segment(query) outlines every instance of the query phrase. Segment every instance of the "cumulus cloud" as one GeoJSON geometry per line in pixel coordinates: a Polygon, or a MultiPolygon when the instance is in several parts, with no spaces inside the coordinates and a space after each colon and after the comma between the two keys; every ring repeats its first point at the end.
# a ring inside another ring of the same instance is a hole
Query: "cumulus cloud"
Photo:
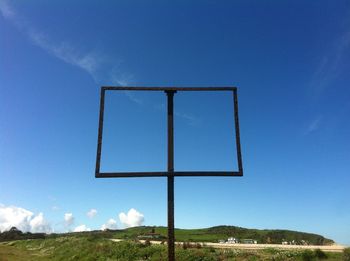
{"type": "Polygon", "coordinates": [[[91,229],[87,227],[87,226],[83,224],[83,225],[78,226],[74,228],[74,232],[78,232],[91,231],[91,229]]]}
{"type": "Polygon", "coordinates": [[[109,219],[106,223],[101,226],[101,230],[111,229],[115,229],[117,228],[117,224],[116,220],[115,220],[111,218],[112,219],[109,219]]]}
{"type": "Polygon", "coordinates": [[[72,213],[65,213],[64,216],[65,226],[67,226],[67,227],[73,224],[74,222],[74,217],[72,213]]]}
{"type": "Polygon", "coordinates": [[[42,233],[51,232],[51,228],[49,224],[45,219],[43,213],[39,213],[38,215],[33,217],[34,218],[30,220],[31,231],[35,233],[39,233],[40,232],[42,233]]]}
{"type": "Polygon", "coordinates": [[[126,227],[130,227],[141,226],[144,221],[144,215],[133,208],[131,208],[126,215],[124,212],[123,212],[119,214],[119,218],[122,224],[126,227]]]}
{"type": "Polygon", "coordinates": [[[90,218],[94,218],[96,216],[97,212],[97,210],[95,209],[91,209],[87,212],[87,216],[90,218]]]}
{"type": "Polygon", "coordinates": [[[14,206],[8,206],[0,205],[0,231],[4,231],[8,230],[13,226],[24,232],[29,232],[36,233],[40,232],[45,233],[49,233],[53,231],[49,223],[45,219],[43,213],[40,213],[37,215],[26,209],[14,206]]]}

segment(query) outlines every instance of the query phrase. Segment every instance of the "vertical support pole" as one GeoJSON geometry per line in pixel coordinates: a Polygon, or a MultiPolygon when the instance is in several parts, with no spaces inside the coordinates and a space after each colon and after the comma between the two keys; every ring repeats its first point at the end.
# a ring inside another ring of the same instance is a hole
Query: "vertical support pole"
{"type": "Polygon", "coordinates": [[[174,223],[174,174],[173,176],[174,168],[174,139],[173,116],[173,99],[175,91],[170,90],[165,92],[167,95],[167,120],[168,142],[168,178],[167,176],[168,181],[167,185],[168,201],[168,261],[175,261],[175,246],[174,223]]]}
{"type": "Polygon", "coordinates": [[[243,176],[243,172],[242,157],[241,153],[240,136],[239,120],[238,111],[238,101],[237,94],[237,90],[236,88],[233,92],[234,100],[234,115],[235,123],[236,141],[237,154],[238,168],[241,176],[243,176]]]}
{"type": "Polygon", "coordinates": [[[100,99],[100,109],[99,120],[98,137],[98,141],[97,152],[96,161],[95,176],[96,178],[99,172],[100,174],[100,164],[101,158],[102,142],[103,126],[104,116],[104,112],[105,94],[105,89],[103,88],[101,88],[100,99]]]}

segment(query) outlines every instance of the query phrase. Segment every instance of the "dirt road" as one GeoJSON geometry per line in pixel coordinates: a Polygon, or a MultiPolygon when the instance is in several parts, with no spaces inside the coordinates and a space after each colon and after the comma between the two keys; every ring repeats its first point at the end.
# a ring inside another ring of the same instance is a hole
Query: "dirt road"
{"type": "MultiPolygon", "coordinates": [[[[271,248],[289,250],[304,250],[308,249],[311,250],[320,249],[327,252],[342,252],[345,247],[346,246],[339,245],[319,246],[309,245],[303,246],[305,245],[293,245],[271,244],[243,244],[235,243],[237,244],[220,243],[196,242],[192,242],[190,243],[196,244],[198,243],[202,245],[216,248],[227,249],[235,249],[258,250],[267,248],[271,248]]],[[[159,241],[150,241],[151,244],[161,244],[161,242],[159,241]]],[[[122,241],[122,239],[111,239],[112,241],[117,242],[122,241]]],[[[183,243],[181,242],[176,242],[176,244],[180,245],[183,243]]],[[[140,240],[140,242],[145,242],[145,240],[140,240]]]]}

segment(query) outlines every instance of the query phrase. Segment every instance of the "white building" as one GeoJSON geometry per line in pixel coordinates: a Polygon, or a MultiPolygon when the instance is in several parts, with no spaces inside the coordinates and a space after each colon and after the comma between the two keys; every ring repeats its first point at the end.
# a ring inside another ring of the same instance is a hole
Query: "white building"
{"type": "Polygon", "coordinates": [[[233,244],[238,243],[238,239],[237,239],[233,237],[229,237],[226,242],[227,243],[229,243],[233,244]]]}

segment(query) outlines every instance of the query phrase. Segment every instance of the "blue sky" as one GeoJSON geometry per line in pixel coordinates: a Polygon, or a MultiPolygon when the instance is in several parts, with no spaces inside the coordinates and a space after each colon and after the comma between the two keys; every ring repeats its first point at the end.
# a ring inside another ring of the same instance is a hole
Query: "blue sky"
{"type": "MultiPolygon", "coordinates": [[[[139,224],[150,225],[166,225],[166,178],[126,179],[94,179],[100,85],[157,86],[238,86],[243,161],[245,172],[243,178],[175,178],[175,226],[185,229],[227,224],[253,228],[278,228],[318,233],[350,246],[350,155],[349,151],[350,75],[350,4],[346,1],[154,1],[74,1],[1,1],[0,6],[0,211],[0,230],[14,224],[31,231],[65,231],[77,229],[99,229],[102,225],[120,228],[139,224]]],[[[165,94],[113,93],[107,99],[105,134],[102,163],[102,170],[166,170],[166,143],[165,94]]],[[[219,94],[200,94],[176,94],[175,99],[175,169],[235,169],[230,112],[232,105],[227,96],[219,94]]]]}

